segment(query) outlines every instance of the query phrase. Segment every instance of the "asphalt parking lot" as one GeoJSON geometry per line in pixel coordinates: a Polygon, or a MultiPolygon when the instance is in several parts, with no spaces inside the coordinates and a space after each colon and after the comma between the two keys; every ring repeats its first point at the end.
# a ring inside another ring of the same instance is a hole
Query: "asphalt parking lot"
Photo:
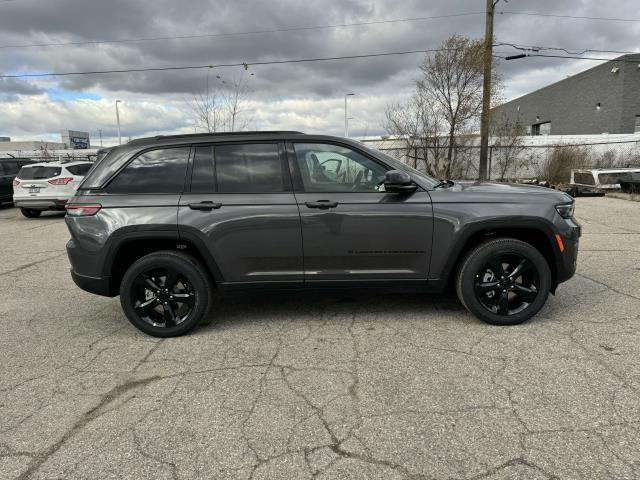
{"type": "Polygon", "coordinates": [[[85,294],[71,282],[64,246],[69,235],[59,213],[27,220],[14,208],[0,209],[0,478],[206,478],[227,479],[458,478],[463,479],[640,478],[640,203],[611,198],[577,199],[577,215],[584,228],[577,276],[562,287],[534,320],[522,326],[502,328],[484,325],[463,310],[454,298],[419,295],[299,295],[229,299],[214,306],[212,323],[183,338],[160,340],[143,335],[127,323],[117,300],[85,294]]]}

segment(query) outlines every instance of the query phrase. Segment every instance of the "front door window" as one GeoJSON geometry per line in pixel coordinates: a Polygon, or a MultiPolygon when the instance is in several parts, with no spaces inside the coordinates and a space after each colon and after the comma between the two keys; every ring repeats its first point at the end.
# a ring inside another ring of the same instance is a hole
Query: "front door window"
{"type": "Polygon", "coordinates": [[[305,192],[331,193],[352,192],[377,192],[383,190],[382,186],[387,169],[380,164],[357,152],[346,147],[329,144],[320,144],[299,143],[295,144],[296,159],[305,192]]]}

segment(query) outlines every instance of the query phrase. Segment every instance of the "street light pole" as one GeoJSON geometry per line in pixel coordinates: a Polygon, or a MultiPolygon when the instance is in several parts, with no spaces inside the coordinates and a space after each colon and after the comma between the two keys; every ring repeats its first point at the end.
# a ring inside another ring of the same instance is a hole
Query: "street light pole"
{"type": "Polygon", "coordinates": [[[353,96],[356,94],[354,93],[348,93],[344,95],[344,135],[347,139],[349,135],[348,130],[348,116],[347,97],[349,96],[353,96]]]}
{"type": "Polygon", "coordinates": [[[122,143],[121,136],[121,131],[119,114],[118,105],[121,101],[122,100],[116,100],[115,102],[115,106],[117,123],[118,135],[119,145],[123,144],[122,143]]]}

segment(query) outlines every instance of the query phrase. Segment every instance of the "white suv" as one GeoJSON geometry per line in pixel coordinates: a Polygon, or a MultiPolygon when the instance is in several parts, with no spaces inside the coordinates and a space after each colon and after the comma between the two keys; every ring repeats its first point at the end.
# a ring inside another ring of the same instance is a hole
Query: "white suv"
{"type": "Polygon", "coordinates": [[[37,217],[45,210],[64,210],[67,202],[74,194],[78,186],[94,163],[84,161],[74,161],[65,163],[55,162],[37,163],[22,167],[13,183],[13,199],[15,206],[20,207],[23,215],[28,218],[37,217]]]}

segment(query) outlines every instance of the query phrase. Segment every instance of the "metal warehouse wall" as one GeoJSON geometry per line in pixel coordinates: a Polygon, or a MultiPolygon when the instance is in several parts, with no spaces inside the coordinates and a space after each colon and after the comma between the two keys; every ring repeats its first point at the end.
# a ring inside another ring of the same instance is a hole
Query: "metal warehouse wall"
{"type": "Polygon", "coordinates": [[[534,124],[551,121],[551,135],[594,134],[608,133],[617,134],[629,134],[634,132],[636,115],[640,115],[640,56],[626,55],[618,59],[595,67],[497,107],[492,112],[494,121],[499,122],[505,114],[511,121],[518,121],[528,127],[534,124]],[[613,68],[618,68],[617,73],[612,73],[613,68]],[[601,109],[596,109],[599,102],[601,109]]]}

